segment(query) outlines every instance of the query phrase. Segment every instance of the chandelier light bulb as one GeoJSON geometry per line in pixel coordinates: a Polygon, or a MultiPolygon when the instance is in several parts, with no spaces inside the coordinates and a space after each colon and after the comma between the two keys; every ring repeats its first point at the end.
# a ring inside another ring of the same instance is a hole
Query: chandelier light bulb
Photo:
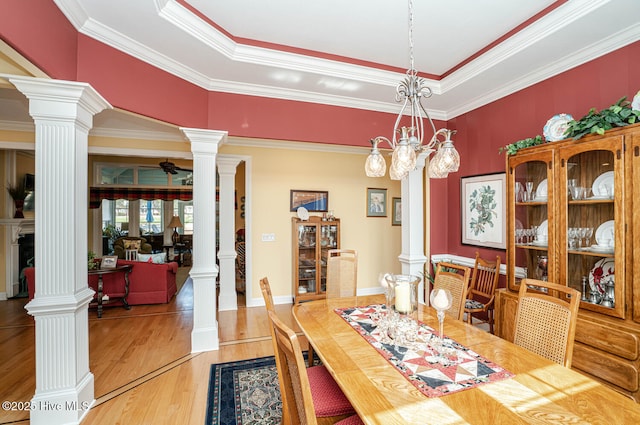
{"type": "Polygon", "coordinates": [[[365,167],[365,172],[368,177],[383,177],[386,172],[386,162],[383,156],[378,152],[376,153],[370,153],[366,160],[365,167]]]}

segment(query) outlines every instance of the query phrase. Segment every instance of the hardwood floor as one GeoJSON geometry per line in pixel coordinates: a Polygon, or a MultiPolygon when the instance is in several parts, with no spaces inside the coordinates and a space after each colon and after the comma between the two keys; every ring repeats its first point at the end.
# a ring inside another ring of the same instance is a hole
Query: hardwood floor
{"type": "MultiPolygon", "coordinates": [[[[220,349],[212,352],[190,354],[190,342],[193,316],[192,287],[188,282],[170,303],[161,305],[134,306],[128,311],[120,307],[104,308],[102,319],[97,319],[95,310],[89,310],[90,370],[94,374],[96,402],[82,423],[94,425],[133,424],[173,425],[178,424],[204,424],[205,417],[210,365],[216,363],[273,355],[273,351],[264,307],[240,308],[236,311],[218,313],[220,349]]],[[[34,320],[24,309],[26,298],[0,302],[0,400],[30,401],[35,391],[34,320]]],[[[11,412],[0,410],[0,424],[29,424],[28,412],[11,412]]],[[[276,306],[277,311],[294,330],[290,304],[276,306]]]]}

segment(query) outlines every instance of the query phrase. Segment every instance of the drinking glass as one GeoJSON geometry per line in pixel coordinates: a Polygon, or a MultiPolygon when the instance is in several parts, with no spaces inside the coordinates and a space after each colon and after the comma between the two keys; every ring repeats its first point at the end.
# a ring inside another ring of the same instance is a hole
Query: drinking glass
{"type": "Polygon", "coordinates": [[[520,182],[516,182],[515,185],[515,202],[518,202],[522,200],[522,196],[523,188],[522,184],[520,182]]]}
{"type": "Polygon", "coordinates": [[[526,184],[527,199],[528,201],[532,201],[534,199],[533,190],[533,182],[531,181],[527,181],[526,184]]]}
{"type": "Polygon", "coordinates": [[[574,249],[576,248],[577,240],[577,228],[572,227],[568,229],[569,249],[574,249]]]}
{"type": "Polygon", "coordinates": [[[540,226],[532,225],[531,227],[532,237],[532,241],[537,241],[537,231],[539,227],[540,226]]]}
{"type": "Polygon", "coordinates": [[[578,248],[582,248],[582,245],[583,239],[586,239],[588,228],[584,227],[585,228],[579,228],[578,231],[578,248]]]}
{"type": "Polygon", "coordinates": [[[584,188],[579,186],[575,186],[571,188],[571,193],[573,201],[574,200],[578,200],[582,199],[582,196],[584,188]]]}
{"type": "Polygon", "coordinates": [[[594,228],[590,227],[588,228],[586,228],[585,237],[586,241],[586,245],[588,248],[591,244],[590,243],[590,238],[592,237],[594,228]]]}

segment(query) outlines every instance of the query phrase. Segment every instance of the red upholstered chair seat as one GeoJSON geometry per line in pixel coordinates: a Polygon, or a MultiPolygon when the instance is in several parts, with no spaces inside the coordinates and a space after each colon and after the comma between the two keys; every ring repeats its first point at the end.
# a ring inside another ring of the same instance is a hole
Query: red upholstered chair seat
{"type": "Polygon", "coordinates": [[[323,366],[314,366],[306,369],[309,380],[315,411],[317,417],[330,417],[353,413],[353,408],[352,406],[327,369],[323,366]]]}
{"type": "Polygon", "coordinates": [[[334,425],[359,425],[364,424],[360,417],[356,415],[354,415],[335,423],[334,425]]]}

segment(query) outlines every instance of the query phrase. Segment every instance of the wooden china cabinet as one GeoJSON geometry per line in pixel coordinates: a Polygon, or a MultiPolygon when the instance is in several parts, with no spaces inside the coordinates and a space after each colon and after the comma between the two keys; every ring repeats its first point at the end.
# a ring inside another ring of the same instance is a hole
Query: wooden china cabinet
{"type": "Polygon", "coordinates": [[[585,373],[640,401],[640,243],[633,244],[640,236],[640,124],[608,131],[603,136],[588,136],[578,140],[569,139],[520,150],[506,159],[508,240],[507,251],[507,287],[498,291],[496,302],[496,334],[512,341],[519,283],[523,277],[547,280],[569,286],[582,292],[572,367],[585,373]]]}
{"type": "Polygon", "coordinates": [[[301,302],[326,298],[326,282],[327,250],[340,248],[340,219],[334,219],[328,222],[317,216],[310,216],[308,220],[302,220],[292,216],[292,249],[293,253],[292,266],[292,288],[294,299],[294,304],[301,302]]]}

